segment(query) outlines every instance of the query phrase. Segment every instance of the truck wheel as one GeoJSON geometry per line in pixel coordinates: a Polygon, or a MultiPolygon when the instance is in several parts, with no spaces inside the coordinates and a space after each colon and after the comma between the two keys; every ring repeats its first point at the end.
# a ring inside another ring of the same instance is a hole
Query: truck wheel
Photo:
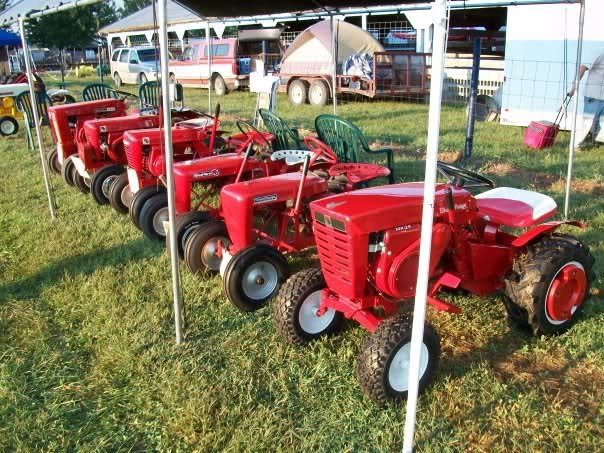
{"type": "Polygon", "coordinates": [[[265,305],[278,291],[281,285],[286,279],[288,275],[288,264],[284,257],[274,248],[265,244],[255,244],[236,253],[226,266],[223,278],[223,288],[230,301],[241,311],[248,312],[257,310],[265,305]]]}
{"type": "MultiPolygon", "coordinates": [[[[208,221],[212,218],[208,212],[202,211],[192,211],[181,215],[177,215],[175,222],[176,238],[179,258],[183,261],[184,257],[185,244],[191,234],[198,227],[208,221]]],[[[166,239],[166,245],[169,249],[169,241],[167,236],[166,239]]]]}
{"type": "Polygon", "coordinates": [[[129,207],[129,212],[130,218],[135,226],[140,229],[141,229],[139,221],[141,211],[145,203],[151,198],[157,194],[167,192],[164,186],[151,185],[144,187],[135,193],[132,199],[131,203],[129,207]]]}
{"type": "Polygon", "coordinates": [[[165,240],[165,232],[163,222],[168,220],[168,201],[166,193],[158,193],[146,201],[140,212],[139,223],[142,230],[146,237],[152,240],[160,241],[165,240]]]}
{"type": "Polygon", "coordinates": [[[321,107],[325,105],[329,98],[329,90],[327,84],[322,80],[315,80],[311,85],[308,92],[309,104],[321,107]]]}
{"type": "Polygon", "coordinates": [[[125,172],[117,176],[110,184],[108,197],[109,203],[119,214],[127,214],[133,195],[129,186],[128,176],[125,172]]]}
{"type": "Polygon", "coordinates": [[[294,80],[289,86],[288,91],[288,95],[290,102],[294,105],[301,105],[306,103],[307,99],[307,90],[306,83],[301,80],[294,80]]]}
{"type": "Polygon", "coordinates": [[[212,272],[219,272],[222,260],[217,254],[219,243],[220,241],[223,247],[228,247],[231,242],[224,222],[217,220],[211,220],[199,226],[192,231],[186,241],[184,251],[184,259],[187,266],[191,273],[195,274],[207,269],[212,272]]]}
{"type": "Polygon", "coordinates": [[[55,148],[53,150],[47,153],[47,164],[49,168],[53,173],[57,174],[61,174],[61,165],[58,158],[58,152],[55,148]]]}
{"type": "Polygon", "coordinates": [[[296,345],[301,345],[326,335],[334,333],[340,330],[343,320],[343,314],[333,309],[327,309],[320,317],[317,313],[321,302],[322,292],[326,285],[320,268],[313,268],[296,273],[284,283],[272,304],[274,321],[278,332],[289,342],[296,345]]]}
{"type": "MultiPolygon", "coordinates": [[[[366,395],[379,404],[384,404],[390,402],[398,402],[407,398],[409,385],[408,376],[411,344],[412,318],[411,314],[398,314],[380,324],[373,334],[368,337],[358,356],[356,373],[358,381],[366,395]]],[[[425,323],[424,328],[423,344],[421,348],[420,367],[419,393],[423,392],[431,383],[437,371],[440,358],[440,337],[430,323],[425,323]]]]}
{"type": "Polygon", "coordinates": [[[117,177],[125,172],[124,166],[119,165],[108,165],[97,170],[93,176],[91,182],[91,188],[90,193],[97,204],[104,205],[109,203],[109,189],[111,184],[117,177]]]}
{"type": "Polygon", "coordinates": [[[216,75],[213,81],[213,85],[214,91],[217,96],[222,96],[226,94],[227,94],[228,90],[227,86],[224,80],[221,75],[216,75]]]}
{"type": "Polygon", "coordinates": [[[64,161],[62,166],[61,173],[63,179],[68,185],[74,187],[75,183],[73,179],[74,174],[75,166],[72,160],[73,156],[68,156],[64,161]]]}
{"type": "Polygon", "coordinates": [[[17,133],[19,129],[19,125],[17,121],[12,117],[8,116],[3,116],[5,117],[0,117],[0,136],[8,136],[13,135],[17,133]]]}
{"type": "Polygon", "coordinates": [[[557,334],[564,332],[576,321],[581,310],[592,279],[592,270],[594,259],[586,245],[575,237],[568,235],[553,235],[527,247],[525,251],[515,259],[512,271],[505,279],[506,295],[505,305],[509,320],[521,327],[528,327],[535,336],[557,334]]]}
{"type": "Polygon", "coordinates": [[[80,174],[74,166],[73,171],[73,179],[75,187],[79,189],[81,192],[86,194],[90,193],[90,179],[82,176],[80,174]]]}
{"type": "Polygon", "coordinates": [[[120,88],[122,85],[122,80],[119,74],[120,73],[115,72],[113,78],[116,88],[120,88]]]}

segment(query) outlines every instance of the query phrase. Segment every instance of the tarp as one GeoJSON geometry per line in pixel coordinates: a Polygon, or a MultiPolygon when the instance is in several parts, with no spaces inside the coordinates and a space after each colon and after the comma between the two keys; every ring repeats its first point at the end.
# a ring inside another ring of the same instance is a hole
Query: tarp
{"type": "MultiPolygon", "coordinates": [[[[289,46],[283,57],[280,70],[281,74],[302,74],[315,75],[319,74],[332,75],[333,71],[333,62],[331,48],[331,31],[330,20],[323,20],[311,26],[299,34],[289,46]]],[[[370,33],[352,24],[336,20],[334,24],[337,41],[337,63],[339,67],[350,56],[358,54],[367,54],[372,55],[376,52],[383,52],[384,48],[370,33]]]]}
{"type": "Polygon", "coordinates": [[[21,41],[20,37],[16,34],[11,32],[4,29],[0,29],[0,46],[17,46],[21,45],[21,41]]]}

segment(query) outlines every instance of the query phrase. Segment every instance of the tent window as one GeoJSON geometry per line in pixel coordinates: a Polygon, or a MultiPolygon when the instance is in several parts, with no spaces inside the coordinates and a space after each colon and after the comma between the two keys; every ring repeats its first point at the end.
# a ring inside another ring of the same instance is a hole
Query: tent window
{"type": "MultiPolygon", "coordinates": [[[[212,56],[217,57],[228,56],[229,52],[229,44],[221,44],[217,45],[213,45],[212,48],[212,56]]],[[[208,49],[207,46],[204,50],[204,57],[208,57],[208,49]]]]}

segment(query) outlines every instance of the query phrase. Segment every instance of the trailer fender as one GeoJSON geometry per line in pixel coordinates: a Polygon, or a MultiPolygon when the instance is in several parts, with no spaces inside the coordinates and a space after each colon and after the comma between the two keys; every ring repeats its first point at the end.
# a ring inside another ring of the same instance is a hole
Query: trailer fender
{"type": "Polygon", "coordinates": [[[512,242],[512,247],[521,248],[546,234],[548,234],[556,230],[559,226],[567,224],[568,225],[572,225],[584,229],[588,226],[580,221],[553,221],[541,224],[532,229],[527,231],[521,235],[512,242]]]}

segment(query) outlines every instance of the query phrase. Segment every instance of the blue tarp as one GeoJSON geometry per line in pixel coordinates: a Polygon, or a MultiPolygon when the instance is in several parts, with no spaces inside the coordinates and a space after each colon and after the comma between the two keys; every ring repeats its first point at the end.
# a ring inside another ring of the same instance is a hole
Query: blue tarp
{"type": "Polygon", "coordinates": [[[21,41],[20,37],[16,34],[5,30],[4,29],[0,29],[0,46],[16,46],[21,45],[21,41]]]}

